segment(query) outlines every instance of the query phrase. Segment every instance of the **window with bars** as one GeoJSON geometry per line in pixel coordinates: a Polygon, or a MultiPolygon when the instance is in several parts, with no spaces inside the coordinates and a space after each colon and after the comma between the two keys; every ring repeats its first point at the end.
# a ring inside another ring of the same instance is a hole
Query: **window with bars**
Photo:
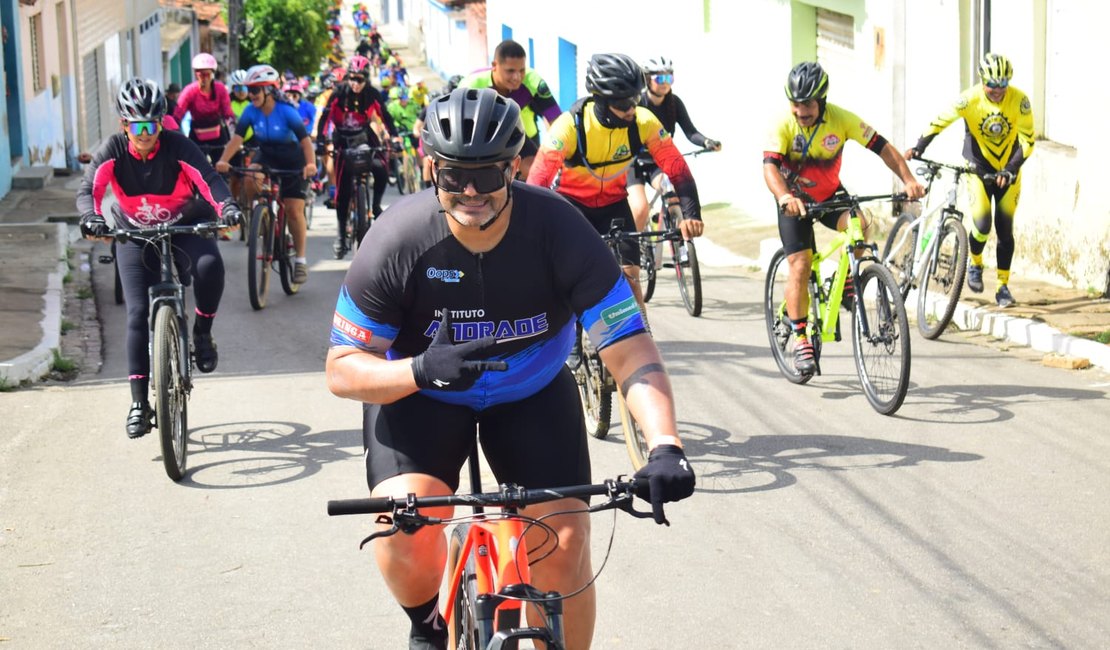
{"type": "Polygon", "coordinates": [[[30,52],[31,58],[31,72],[33,93],[37,94],[46,88],[46,76],[44,66],[44,50],[42,17],[41,12],[29,17],[30,52]]]}

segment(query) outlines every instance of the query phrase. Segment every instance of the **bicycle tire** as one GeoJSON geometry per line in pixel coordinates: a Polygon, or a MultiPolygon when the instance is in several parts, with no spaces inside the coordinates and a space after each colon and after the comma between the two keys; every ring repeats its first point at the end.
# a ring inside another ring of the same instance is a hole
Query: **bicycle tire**
{"type": "Polygon", "coordinates": [[[605,369],[598,354],[592,347],[587,333],[579,328],[580,345],[581,355],[575,373],[576,382],[578,386],[587,432],[594,438],[603,439],[608,435],[612,405],[612,392],[606,386],[605,369]]]}
{"type": "Polygon", "coordinates": [[[165,471],[172,481],[180,481],[185,475],[187,448],[187,392],[182,364],[190,362],[188,350],[181,349],[183,339],[177,314],[170,304],[162,304],[155,313],[151,366],[153,383],[155,391],[155,412],[165,471]]]}
{"type": "Polygon", "coordinates": [[[402,180],[401,184],[405,186],[406,193],[413,194],[418,191],[418,180],[416,177],[416,164],[414,155],[407,150],[402,160],[402,180]]]}
{"type": "MultiPolygon", "coordinates": [[[[477,595],[477,586],[476,563],[472,553],[466,558],[461,578],[457,589],[450,597],[453,603],[451,620],[447,621],[449,636],[449,647],[459,650],[479,650],[479,637],[475,606],[477,595]]],[[[452,528],[449,543],[447,566],[451,569],[459,562],[459,554],[464,547],[471,524],[459,524],[452,528]]]]}
{"type": "Polygon", "coordinates": [[[275,237],[279,236],[278,228],[280,225],[280,241],[275,247],[275,254],[278,261],[280,282],[285,295],[295,295],[299,290],[300,284],[294,282],[293,277],[295,250],[292,235],[288,228],[284,213],[275,224],[275,237]]]}
{"type": "Polygon", "coordinates": [[[641,469],[647,462],[649,453],[646,435],[640,427],[629,409],[626,401],[618,390],[616,395],[622,430],[628,454],[635,471],[641,469]]]}
{"type": "Polygon", "coordinates": [[[657,272],[655,264],[655,247],[653,243],[643,238],[640,242],[641,255],[640,280],[644,302],[646,303],[650,300],[654,293],[657,277],[657,272]]]}
{"type": "Polygon", "coordinates": [[[923,337],[932,340],[938,338],[951,321],[961,294],[967,269],[968,248],[969,244],[967,231],[961,221],[956,218],[947,218],[942,226],[936,251],[922,268],[917,305],[917,326],[923,337]],[[945,298],[945,305],[939,317],[932,316],[929,309],[929,292],[938,288],[945,298]]]}
{"type": "MultiPolygon", "coordinates": [[[[772,355],[780,371],[786,379],[795,384],[806,384],[814,375],[800,373],[795,369],[793,359],[796,342],[793,329],[785,311],[785,288],[788,276],[787,259],[784,250],[780,248],[771,258],[765,282],[764,303],[766,328],[772,355]]],[[[820,335],[810,337],[820,341],[820,335]]],[[[811,303],[816,303],[815,297],[811,296],[811,303]]],[[[815,341],[815,352],[819,348],[815,341]]]]}
{"type": "Polygon", "coordinates": [[[395,155],[391,159],[390,163],[392,176],[396,179],[395,184],[398,190],[399,194],[403,195],[408,194],[404,177],[403,160],[403,156],[399,157],[395,155]]]}
{"type": "Polygon", "coordinates": [[[351,249],[352,253],[357,251],[361,244],[362,239],[367,229],[367,211],[368,203],[366,194],[368,190],[367,186],[363,183],[356,183],[355,190],[355,212],[350,216],[351,230],[351,249]]]}
{"type": "Polygon", "coordinates": [[[853,310],[853,356],[863,390],[869,402],[876,411],[885,415],[893,415],[903,403],[909,384],[911,357],[909,327],[904,304],[899,295],[899,289],[892,273],[883,264],[874,263],[863,267],[859,274],[859,291],[856,296],[857,304],[853,310]],[[862,330],[861,312],[865,312],[870,330],[869,338],[865,339],[862,330]]]}
{"type": "Polygon", "coordinates": [[[273,241],[272,217],[266,204],[257,204],[252,213],[250,227],[250,234],[247,242],[248,252],[248,296],[253,310],[261,310],[266,306],[271,268],[273,241]]]}
{"type": "Polygon", "coordinates": [[[902,236],[902,231],[913,223],[914,217],[907,214],[902,214],[897,217],[885,242],[881,257],[891,271],[899,288],[903,301],[907,298],[914,284],[913,267],[916,255],[919,229],[915,227],[911,231],[897,251],[892,250],[902,236]]]}
{"type": "Polygon", "coordinates": [[[118,258],[115,257],[116,245],[114,241],[112,244],[112,248],[114,279],[114,300],[117,305],[124,303],[124,297],[121,277],[120,277],[118,265],[118,258]]]}
{"type": "Polygon", "coordinates": [[[702,290],[699,265],[695,245],[692,240],[683,240],[679,242],[672,242],[672,254],[681,297],[688,314],[693,317],[699,317],[702,310],[702,290]]]}
{"type": "Polygon", "coordinates": [[[312,226],[316,196],[316,194],[312,186],[312,182],[311,180],[307,182],[304,211],[306,227],[306,230],[310,230],[312,226]]]}

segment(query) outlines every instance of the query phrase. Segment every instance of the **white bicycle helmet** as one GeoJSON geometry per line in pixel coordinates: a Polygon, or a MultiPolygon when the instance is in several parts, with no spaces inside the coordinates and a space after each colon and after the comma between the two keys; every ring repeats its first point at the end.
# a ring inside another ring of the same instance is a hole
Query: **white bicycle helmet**
{"type": "Polygon", "coordinates": [[[216,70],[218,66],[216,59],[212,54],[206,53],[201,53],[192,58],[192,70],[216,70]]]}
{"type": "Polygon", "coordinates": [[[660,56],[649,59],[643,66],[644,75],[661,74],[674,74],[673,61],[665,57],[660,56]]]}
{"type": "Polygon", "coordinates": [[[228,84],[231,86],[246,85],[247,81],[247,70],[239,69],[231,73],[228,77],[228,84]]]}
{"type": "Polygon", "coordinates": [[[246,86],[269,86],[275,88],[279,88],[281,84],[281,77],[277,71],[272,66],[264,64],[260,64],[251,67],[247,72],[246,86]]]}

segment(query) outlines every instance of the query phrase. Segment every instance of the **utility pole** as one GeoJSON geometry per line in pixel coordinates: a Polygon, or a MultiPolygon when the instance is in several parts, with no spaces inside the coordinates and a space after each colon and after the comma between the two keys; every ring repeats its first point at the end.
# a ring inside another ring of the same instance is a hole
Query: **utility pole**
{"type": "Polygon", "coordinates": [[[228,74],[233,71],[239,69],[239,39],[241,26],[242,0],[228,0],[228,74]]]}

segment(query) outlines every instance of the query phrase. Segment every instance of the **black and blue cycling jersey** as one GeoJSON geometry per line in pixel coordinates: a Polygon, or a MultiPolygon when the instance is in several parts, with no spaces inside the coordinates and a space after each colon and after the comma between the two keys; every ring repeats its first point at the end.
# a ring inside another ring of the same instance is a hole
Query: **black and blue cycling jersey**
{"type": "Polygon", "coordinates": [[[439,201],[431,189],[404,198],[384,213],[371,228],[347,274],[335,310],[331,338],[332,346],[351,346],[398,360],[423,353],[437,332],[444,308],[451,311],[452,339],[455,343],[491,335],[497,339],[484,358],[508,362],[507,372],[485,372],[472,388],[463,392],[421,391],[434,399],[479,410],[531,396],[549,384],[562,368],[573,344],[577,317],[598,349],[645,330],[641,314],[610,250],[576,208],[549,190],[514,181],[512,210],[508,232],[494,249],[477,255],[466,250],[451,234],[439,201]]]}

